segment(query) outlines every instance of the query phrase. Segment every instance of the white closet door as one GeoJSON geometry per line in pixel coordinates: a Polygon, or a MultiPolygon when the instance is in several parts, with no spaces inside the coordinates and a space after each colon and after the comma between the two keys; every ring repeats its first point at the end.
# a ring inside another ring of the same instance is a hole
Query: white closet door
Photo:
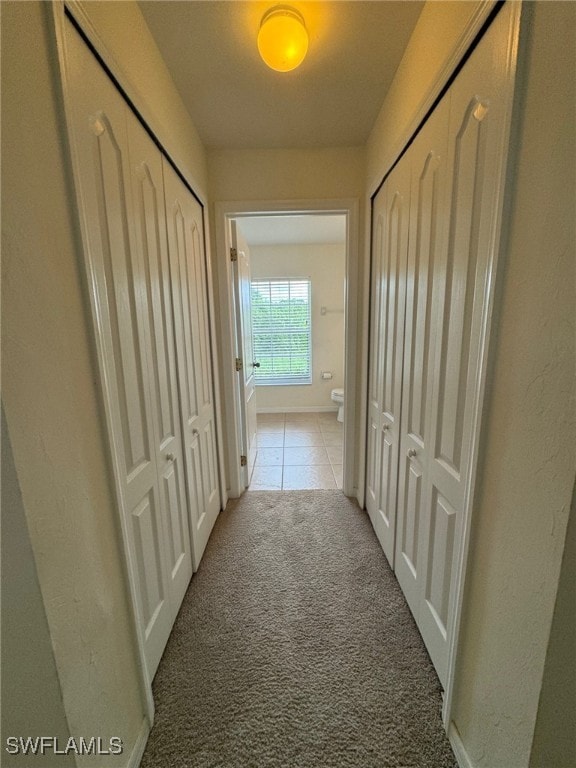
{"type": "Polygon", "coordinates": [[[175,354],[175,346],[168,253],[167,249],[162,160],[160,152],[134,115],[128,112],[128,132],[136,243],[142,257],[144,270],[145,306],[151,344],[150,372],[156,440],[155,444],[159,483],[159,490],[165,530],[168,576],[173,618],[176,616],[192,575],[192,563],[188,508],[185,489],[183,451],[175,354]]]}
{"type": "Polygon", "coordinates": [[[220,508],[211,361],[202,208],[169,164],[163,159],[164,185],[178,364],[178,371],[187,481],[190,506],[194,569],[198,569],[199,563],[220,508]]]}
{"type": "Polygon", "coordinates": [[[405,155],[390,175],[374,201],[373,215],[375,223],[373,253],[375,291],[373,295],[373,310],[371,327],[373,368],[370,375],[368,464],[367,507],[375,531],[391,566],[394,562],[398,468],[398,455],[400,439],[406,264],[409,224],[410,186],[410,159],[405,155]]]}
{"type": "Polygon", "coordinates": [[[444,290],[441,265],[445,260],[447,226],[446,203],[447,155],[449,100],[445,99],[434,112],[410,148],[412,171],[409,248],[407,270],[405,340],[398,501],[398,517],[396,541],[395,571],[414,616],[418,618],[423,574],[421,566],[422,555],[420,535],[429,506],[427,479],[427,466],[430,454],[432,381],[437,326],[433,322],[433,306],[443,304],[444,290]]]}
{"type": "Polygon", "coordinates": [[[501,203],[505,147],[513,85],[508,73],[509,15],[513,10],[508,6],[503,9],[457,78],[450,91],[450,109],[448,175],[450,182],[448,213],[450,223],[446,259],[442,265],[445,300],[437,305],[435,321],[440,334],[433,366],[433,392],[429,471],[428,511],[421,532],[421,568],[423,575],[418,624],[441,681],[446,682],[448,655],[455,616],[456,579],[462,554],[464,516],[470,514],[471,498],[466,498],[470,487],[473,440],[479,428],[483,352],[489,321],[488,314],[492,288],[495,236],[501,203]]]}
{"type": "Polygon", "coordinates": [[[158,489],[152,396],[148,365],[150,346],[148,331],[144,264],[135,246],[126,128],[127,108],[122,98],[72,27],[67,23],[67,107],[89,281],[108,427],[112,446],[112,458],[125,538],[128,548],[128,566],[136,596],[135,609],[150,679],[154,673],[172,626],[173,613],[170,606],[162,502],[158,489]]]}

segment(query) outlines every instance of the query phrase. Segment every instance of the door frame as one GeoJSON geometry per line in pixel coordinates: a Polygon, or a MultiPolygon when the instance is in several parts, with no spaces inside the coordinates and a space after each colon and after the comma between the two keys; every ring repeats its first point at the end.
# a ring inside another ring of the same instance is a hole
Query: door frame
{"type": "Polygon", "coordinates": [[[238,458],[241,454],[242,438],[239,388],[235,368],[236,325],[234,310],[233,272],[230,258],[229,221],[233,219],[266,215],[288,216],[301,215],[337,214],[346,216],[345,297],[345,371],[344,384],[346,395],[346,404],[344,418],[344,460],[343,491],[346,496],[355,496],[357,483],[354,475],[357,389],[356,372],[361,361],[356,342],[358,330],[359,262],[359,200],[354,198],[317,200],[221,202],[215,203],[216,273],[219,296],[220,350],[221,355],[220,368],[223,398],[222,403],[227,427],[225,438],[227,489],[230,497],[238,498],[244,490],[240,465],[238,458]]]}

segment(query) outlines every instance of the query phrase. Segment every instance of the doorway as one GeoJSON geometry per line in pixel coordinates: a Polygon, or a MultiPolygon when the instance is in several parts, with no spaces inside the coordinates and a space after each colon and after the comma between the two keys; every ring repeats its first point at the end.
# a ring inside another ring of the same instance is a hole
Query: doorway
{"type": "Polygon", "coordinates": [[[322,201],[303,205],[282,203],[217,205],[217,252],[230,254],[224,271],[222,258],[218,262],[221,305],[223,380],[228,438],[228,471],[230,496],[239,496],[246,488],[288,490],[311,488],[340,488],[348,495],[355,495],[355,382],[357,254],[357,201],[322,201]],[[246,345],[246,274],[248,263],[253,331],[248,342],[248,360],[242,346],[246,345]],[[339,390],[343,397],[333,400],[333,390],[339,390]]]}

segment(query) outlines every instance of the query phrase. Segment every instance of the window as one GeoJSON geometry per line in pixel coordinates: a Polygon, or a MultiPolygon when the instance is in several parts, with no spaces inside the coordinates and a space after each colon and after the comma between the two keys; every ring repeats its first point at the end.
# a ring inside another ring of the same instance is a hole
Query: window
{"type": "Polygon", "coordinates": [[[254,359],[260,363],[260,367],[255,369],[256,384],[271,385],[310,384],[312,380],[311,371],[311,285],[308,279],[261,279],[252,281],[252,317],[254,352],[254,359]]]}

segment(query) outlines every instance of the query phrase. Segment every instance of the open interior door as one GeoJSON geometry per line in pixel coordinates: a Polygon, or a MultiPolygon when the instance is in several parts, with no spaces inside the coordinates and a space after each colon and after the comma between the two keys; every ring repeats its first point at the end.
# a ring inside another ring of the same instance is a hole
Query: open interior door
{"type": "Polygon", "coordinates": [[[243,478],[245,488],[249,486],[257,453],[256,434],[257,428],[256,409],[255,368],[260,365],[253,357],[252,322],[251,309],[251,279],[249,247],[241,231],[238,220],[230,220],[230,242],[234,253],[233,272],[236,321],[236,337],[238,380],[238,389],[240,406],[242,445],[242,456],[246,457],[243,478]]]}

